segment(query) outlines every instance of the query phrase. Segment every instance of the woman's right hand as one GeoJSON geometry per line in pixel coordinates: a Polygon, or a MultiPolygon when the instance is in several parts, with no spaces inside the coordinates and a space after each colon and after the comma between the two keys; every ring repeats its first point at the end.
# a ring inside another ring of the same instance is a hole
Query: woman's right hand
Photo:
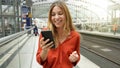
{"type": "Polygon", "coordinates": [[[44,37],[43,36],[40,40],[40,46],[42,49],[43,50],[47,50],[47,51],[53,46],[53,42],[48,43],[46,43],[50,40],[48,39],[44,41],[44,37]]]}
{"type": "Polygon", "coordinates": [[[42,61],[45,61],[46,60],[49,49],[53,46],[53,42],[48,43],[46,43],[50,40],[48,39],[44,41],[44,37],[43,36],[40,40],[40,47],[42,48],[42,52],[40,54],[42,61]]]}

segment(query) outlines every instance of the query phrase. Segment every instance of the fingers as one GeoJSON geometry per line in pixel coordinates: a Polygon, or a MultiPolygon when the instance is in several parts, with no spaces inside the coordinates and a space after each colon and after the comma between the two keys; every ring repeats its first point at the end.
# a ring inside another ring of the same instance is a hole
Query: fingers
{"type": "Polygon", "coordinates": [[[77,51],[75,51],[71,54],[73,54],[73,56],[77,58],[78,56],[77,51]]]}
{"type": "Polygon", "coordinates": [[[44,37],[43,36],[40,40],[40,44],[42,48],[49,40],[50,39],[48,39],[44,41],[44,37]]]}
{"type": "Polygon", "coordinates": [[[44,38],[41,43],[41,47],[42,47],[50,40],[48,39],[44,41],[44,38]]]}
{"type": "Polygon", "coordinates": [[[42,45],[42,49],[50,49],[52,46],[53,42],[51,42],[47,44],[43,46],[42,45]]]}
{"type": "Polygon", "coordinates": [[[53,42],[48,43],[46,43],[50,40],[48,39],[44,41],[44,37],[40,39],[40,47],[43,49],[49,49],[53,46],[53,42]]]}
{"type": "Polygon", "coordinates": [[[73,51],[71,55],[70,53],[69,60],[72,62],[76,62],[78,60],[79,56],[75,50],[74,53],[73,51]]]}

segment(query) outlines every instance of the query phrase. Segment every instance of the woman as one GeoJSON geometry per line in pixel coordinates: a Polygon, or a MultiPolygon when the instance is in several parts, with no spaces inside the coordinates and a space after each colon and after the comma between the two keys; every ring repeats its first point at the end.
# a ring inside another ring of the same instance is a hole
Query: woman
{"type": "Polygon", "coordinates": [[[43,66],[43,68],[73,68],[77,63],[80,59],[80,38],[79,33],[76,32],[74,27],[72,21],[69,10],[68,9],[65,3],[61,1],[57,1],[53,3],[50,7],[48,21],[48,29],[52,31],[55,43],[55,48],[50,48],[53,46],[53,42],[51,42],[47,44],[46,43],[50,40],[48,39],[44,41],[44,39],[41,34],[40,36],[38,46],[38,50],[36,56],[37,62],[43,66]]]}

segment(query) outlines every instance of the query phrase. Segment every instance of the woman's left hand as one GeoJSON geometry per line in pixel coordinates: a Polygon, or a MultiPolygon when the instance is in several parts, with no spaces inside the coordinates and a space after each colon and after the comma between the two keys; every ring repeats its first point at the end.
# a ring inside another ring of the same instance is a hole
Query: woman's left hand
{"type": "Polygon", "coordinates": [[[77,61],[79,57],[76,51],[74,51],[74,53],[73,51],[71,55],[70,53],[69,59],[72,63],[77,61]]]}

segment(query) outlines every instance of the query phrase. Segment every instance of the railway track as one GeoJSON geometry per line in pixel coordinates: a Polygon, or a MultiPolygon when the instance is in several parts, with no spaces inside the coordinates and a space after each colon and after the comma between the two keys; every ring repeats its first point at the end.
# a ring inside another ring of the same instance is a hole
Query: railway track
{"type": "Polygon", "coordinates": [[[120,46],[119,47],[120,43],[119,42],[118,43],[119,39],[114,39],[103,37],[88,35],[86,35],[82,34],[83,39],[81,43],[81,48],[83,48],[99,56],[104,58],[113,63],[119,66],[120,66],[120,56],[119,58],[120,54],[120,50],[119,52],[120,46]],[[106,49],[106,51],[102,51],[102,49],[106,49]]]}

